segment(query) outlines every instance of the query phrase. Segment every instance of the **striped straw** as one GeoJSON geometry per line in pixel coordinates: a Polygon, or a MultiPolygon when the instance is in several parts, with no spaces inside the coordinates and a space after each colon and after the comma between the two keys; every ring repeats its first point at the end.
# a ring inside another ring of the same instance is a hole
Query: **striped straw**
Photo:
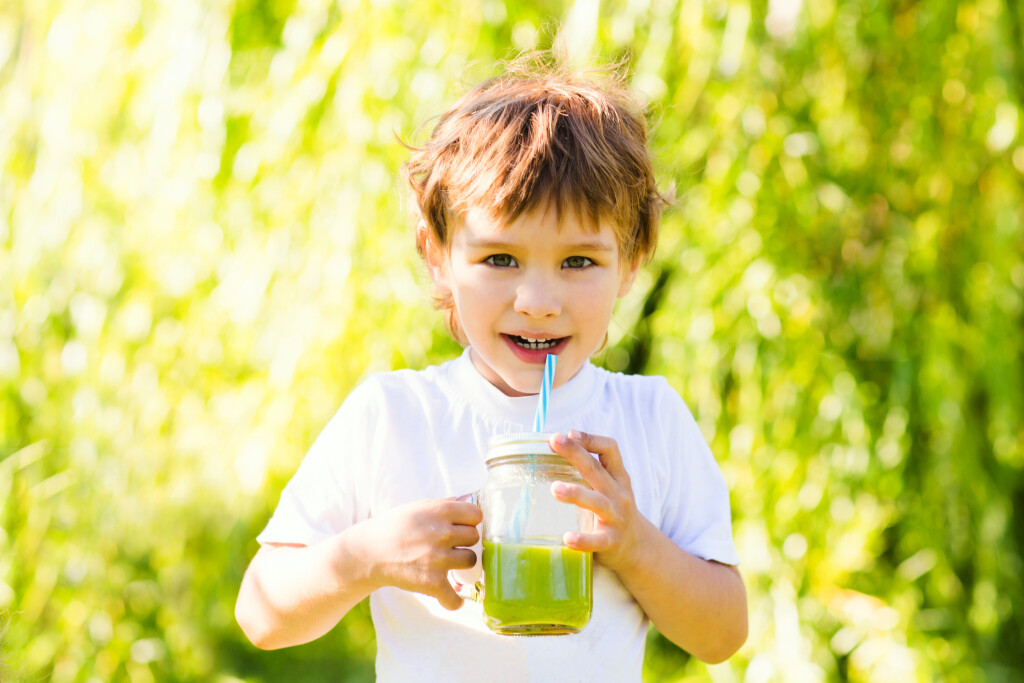
{"type": "Polygon", "coordinates": [[[533,429],[536,432],[542,432],[545,428],[549,397],[557,363],[557,356],[549,353],[546,358],[541,390],[534,420],[533,429]]]}
{"type": "MultiPolygon", "coordinates": [[[[511,523],[511,530],[513,538],[522,538],[522,531],[526,527],[533,499],[536,476],[534,464],[530,464],[528,468],[529,478],[524,484],[519,498],[514,508],[511,523]]],[[[545,427],[549,398],[558,357],[549,353],[546,357],[541,389],[533,426],[534,432],[543,432],[545,427]]]]}

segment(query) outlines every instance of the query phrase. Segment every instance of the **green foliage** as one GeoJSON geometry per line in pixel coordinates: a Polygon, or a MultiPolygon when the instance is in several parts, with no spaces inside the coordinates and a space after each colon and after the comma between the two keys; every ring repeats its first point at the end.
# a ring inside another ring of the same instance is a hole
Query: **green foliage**
{"type": "Polygon", "coordinates": [[[767,3],[685,0],[597,3],[234,1],[216,3],[111,0],[5,4],[0,15],[0,623],[0,678],[96,681],[372,680],[373,636],[365,604],[316,643],[271,654],[253,649],[233,621],[238,582],[285,481],[345,394],[368,372],[442,361],[458,351],[430,307],[397,177],[404,139],[512,50],[548,45],[558,24],[573,53],[629,61],[633,84],[652,104],[654,146],[665,184],[675,184],[679,206],[666,216],[659,255],[617,312],[610,347],[596,360],[613,369],[664,374],[685,397],[718,457],[732,491],[734,529],[750,598],[751,638],[729,663],[707,668],[652,632],[644,671],[648,680],[1008,681],[1021,677],[1024,425],[1024,299],[1024,149],[1019,132],[1024,94],[1023,11],[1015,0],[767,3]]]}

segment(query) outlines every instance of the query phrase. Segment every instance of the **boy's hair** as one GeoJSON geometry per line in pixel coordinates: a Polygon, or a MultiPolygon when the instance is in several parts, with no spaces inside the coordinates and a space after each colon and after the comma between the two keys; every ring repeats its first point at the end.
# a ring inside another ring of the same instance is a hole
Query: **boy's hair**
{"type": "MultiPolygon", "coordinates": [[[[533,53],[504,64],[505,74],[486,80],[469,91],[442,115],[426,145],[416,149],[401,170],[411,190],[418,231],[425,231],[425,238],[446,249],[450,246],[453,228],[471,206],[489,210],[492,217],[511,222],[524,213],[552,205],[560,219],[570,209],[595,231],[606,220],[616,234],[621,260],[631,266],[650,258],[655,248],[661,212],[671,200],[657,190],[647,142],[647,127],[642,107],[630,93],[617,71],[577,72],[560,62],[552,66],[544,53],[533,53]]],[[[436,296],[436,305],[445,311],[445,324],[456,339],[465,344],[451,296],[436,296]]]]}

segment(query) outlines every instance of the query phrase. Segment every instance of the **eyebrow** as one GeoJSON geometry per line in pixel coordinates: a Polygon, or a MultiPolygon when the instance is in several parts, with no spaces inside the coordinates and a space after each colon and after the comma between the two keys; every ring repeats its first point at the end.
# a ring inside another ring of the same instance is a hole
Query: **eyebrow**
{"type": "MultiPolygon", "coordinates": [[[[477,240],[469,239],[466,243],[468,247],[477,249],[498,250],[514,250],[523,246],[519,244],[497,240],[483,239],[477,240]]],[[[603,241],[588,241],[584,242],[575,242],[564,245],[567,250],[574,250],[596,252],[609,252],[615,250],[615,246],[603,241]]]]}

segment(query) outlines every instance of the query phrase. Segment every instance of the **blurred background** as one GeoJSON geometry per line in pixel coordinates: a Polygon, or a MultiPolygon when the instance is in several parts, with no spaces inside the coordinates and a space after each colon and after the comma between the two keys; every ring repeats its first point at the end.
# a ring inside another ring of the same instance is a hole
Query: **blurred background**
{"type": "Polygon", "coordinates": [[[375,643],[365,604],[318,642],[269,654],[250,647],[232,619],[238,583],[283,485],[345,395],[369,372],[441,362],[459,353],[430,305],[397,172],[407,154],[395,137],[423,141],[422,125],[514,52],[559,42],[579,62],[626,59],[635,91],[649,104],[660,183],[676,186],[677,205],[665,218],[659,254],[615,314],[610,347],[594,361],[616,371],[664,374],[689,403],[727,478],[750,607],[750,640],[729,663],[705,667],[652,632],[644,675],[650,681],[1017,681],[1024,677],[1024,420],[1024,137],[1024,9],[1017,0],[654,0],[553,2],[393,0],[18,0],[0,4],[0,657],[8,681],[370,681],[375,643]]]}

